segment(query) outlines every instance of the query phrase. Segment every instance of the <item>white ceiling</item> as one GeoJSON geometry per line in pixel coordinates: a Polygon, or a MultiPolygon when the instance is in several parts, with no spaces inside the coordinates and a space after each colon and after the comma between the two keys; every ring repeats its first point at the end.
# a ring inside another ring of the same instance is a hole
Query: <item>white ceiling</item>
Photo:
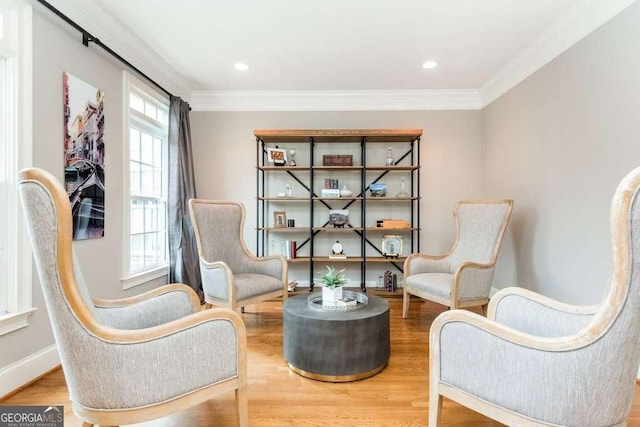
{"type": "Polygon", "coordinates": [[[51,4],[172,93],[187,99],[194,110],[223,111],[335,111],[479,109],[496,99],[637,0],[82,0],[47,0],[51,4]],[[440,65],[431,71],[420,68],[426,60],[436,60],[440,65]],[[235,71],[233,64],[244,61],[252,67],[246,72],[235,71]]]}
{"type": "Polygon", "coordinates": [[[192,90],[369,90],[444,89],[477,89],[497,74],[518,54],[581,0],[266,0],[188,0],[99,0],[99,5],[154,50],[185,77],[192,90]],[[423,70],[420,65],[431,58],[440,64],[435,70],[423,70]],[[246,62],[251,68],[245,73],[233,68],[235,62],[246,62]]]}

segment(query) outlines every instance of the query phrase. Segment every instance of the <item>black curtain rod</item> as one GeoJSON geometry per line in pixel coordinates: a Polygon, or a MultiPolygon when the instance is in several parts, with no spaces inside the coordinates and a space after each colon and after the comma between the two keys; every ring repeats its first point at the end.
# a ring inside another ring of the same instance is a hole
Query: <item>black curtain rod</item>
{"type": "Polygon", "coordinates": [[[83,45],[88,47],[91,42],[99,46],[140,75],[141,76],[161,90],[170,97],[174,97],[170,92],[117,53],[103,43],[83,28],[45,0],[36,0],[41,4],[74,28],[82,33],[82,41],[83,45]]]}

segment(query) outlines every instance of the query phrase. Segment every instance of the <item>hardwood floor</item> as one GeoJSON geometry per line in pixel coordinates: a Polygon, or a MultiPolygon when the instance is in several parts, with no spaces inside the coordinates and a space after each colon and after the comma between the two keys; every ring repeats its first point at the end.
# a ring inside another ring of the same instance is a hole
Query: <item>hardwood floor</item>
{"type": "MultiPolygon", "coordinates": [[[[391,306],[391,356],[387,367],[376,376],[352,383],[326,383],[304,378],[290,371],[282,357],[282,315],[280,303],[269,302],[247,307],[243,315],[248,332],[249,426],[348,426],[352,427],[371,426],[426,426],[428,410],[428,335],[431,322],[445,308],[436,304],[412,299],[409,319],[401,319],[402,298],[393,297],[388,299],[391,306]]],[[[81,426],[81,421],[73,415],[62,371],[58,369],[31,385],[1,402],[2,405],[65,405],[65,427],[81,426]]],[[[198,406],[159,420],[143,424],[149,426],[235,426],[234,394],[230,392],[198,406]]],[[[476,427],[502,425],[459,405],[445,398],[442,416],[443,426],[476,427]]],[[[640,426],[640,385],[637,385],[628,426],[640,426]]],[[[206,369],[195,361],[193,369],[206,369]]]]}

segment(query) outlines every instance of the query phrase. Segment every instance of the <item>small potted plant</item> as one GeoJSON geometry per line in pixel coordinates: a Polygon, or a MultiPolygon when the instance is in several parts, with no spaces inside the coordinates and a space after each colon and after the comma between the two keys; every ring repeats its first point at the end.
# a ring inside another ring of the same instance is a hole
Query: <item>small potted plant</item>
{"type": "Polygon", "coordinates": [[[344,274],[345,268],[336,272],[335,268],[331,266],[327,266],[328,272],[321,276],[315,279],[318,282],[323,285],[322,290],[322,305],[336,305],[336,302],[342,298],[342,286],[346,284],[347,280],[344,274]]]}

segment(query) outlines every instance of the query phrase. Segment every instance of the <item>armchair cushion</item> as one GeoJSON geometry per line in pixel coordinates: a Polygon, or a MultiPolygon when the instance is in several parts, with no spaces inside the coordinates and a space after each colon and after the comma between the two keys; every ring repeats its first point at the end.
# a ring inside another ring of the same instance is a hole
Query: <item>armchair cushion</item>
{"type": "Polygon", "coordinates": [[[407,258],[405,270],[409,270],[411,275],[423,273],[452,273],[450,270],[450,261],[448,256],[440,257],[431,257],[427,255],[419,254],[412,254],[407,258]]]}
{"type": "Polygon", "coordinates": [[[249,274],[238,274],[234,275],[237,291],[238,300],[241,300],[255,296],[277,291],[282,289],[282,280],[269,276],[258,274],[249,274]]]}
{"type": "Polygon", "coordinates": [[[544,337],[557,337],[569,335],[576,333],[586,326],[593,318],[593,314],[585,314],[571,313],[553,308],[536,301],[531,300],[519,295],[509,295],[502,298],[496,308],[495,317],[495,321],[523,332],[534,335],[544,337]]]}
{"type": "Polygon", "coordinates": [[[406,286],[424,292],[446,299],[450,298],[451,291],[454,275],[445,273],[423,273],[410,276],[406,280],[406,286]]]}
{"type": "Polygon", "coordinates": [[[172,321],[189,315],[194,312],[192,302],[190,297],[187,293],[179,291],[174,291],[130,305],[119,307],[95,307],[94,311],[97,319],[106,325],[118,329],[130,330],[148,328],[172,321]]]}

